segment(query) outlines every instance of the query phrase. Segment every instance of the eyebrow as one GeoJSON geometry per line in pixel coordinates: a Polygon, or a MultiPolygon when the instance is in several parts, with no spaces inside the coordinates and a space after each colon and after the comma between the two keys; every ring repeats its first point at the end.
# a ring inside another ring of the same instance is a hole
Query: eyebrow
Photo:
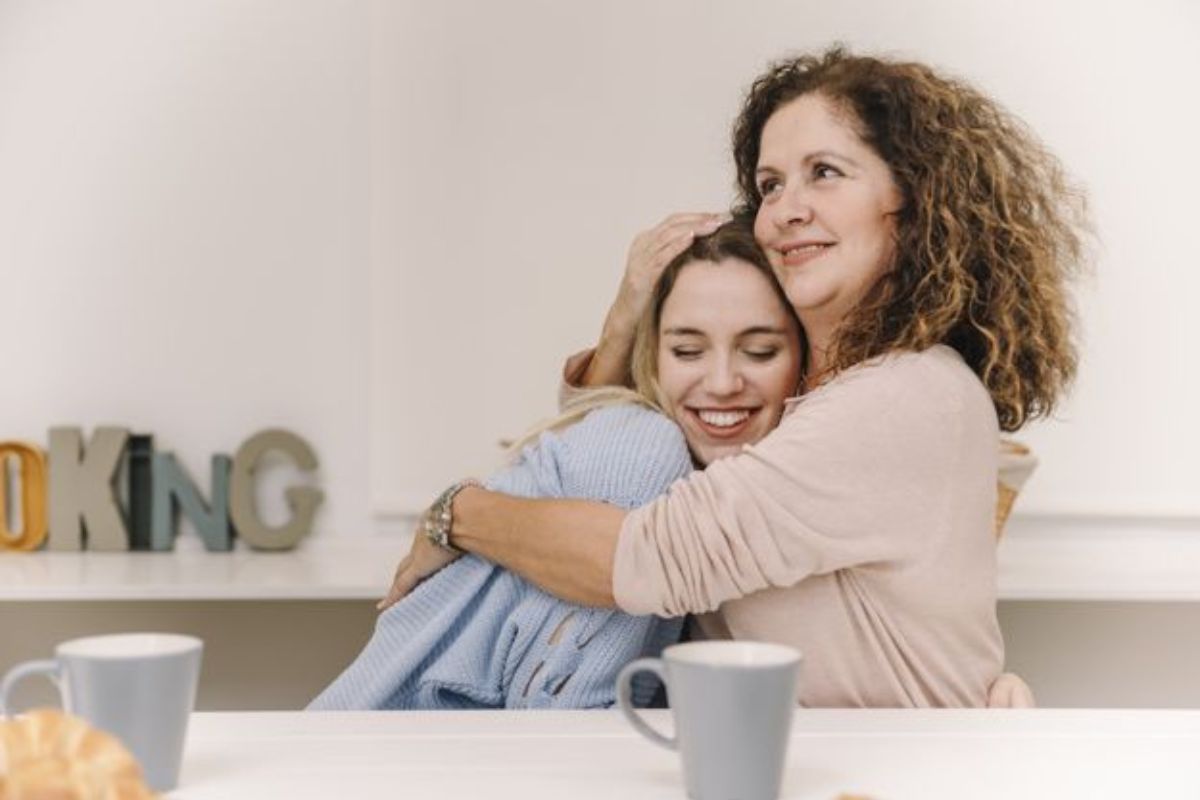
{"type": "MultiPolygon", "coordinates": [[[[818,160],[827,159],[835,159],[846,163],[851,166],[861,169],[861,164],[852,158],[837,152],[829,150],[821,150],[807,154],[803,159],[801,163],[808,164],[818,160]]],[[[776,168],[768,166],[761,166],[756,168],[756,175],[763,173],[770,173],[779,172],[776,168]]]]}
{"type": "MultiPolygon", "coordinates": [[[[756,335],[777,335],[786,336],[789,331],[784,328],[769,326],[754,326],[738,332],[737,336],[742,337],[756,335]]],[[[707,336],[706,332],[696,328],[678,327],[661,330],[661,336],[707,336]]]]}

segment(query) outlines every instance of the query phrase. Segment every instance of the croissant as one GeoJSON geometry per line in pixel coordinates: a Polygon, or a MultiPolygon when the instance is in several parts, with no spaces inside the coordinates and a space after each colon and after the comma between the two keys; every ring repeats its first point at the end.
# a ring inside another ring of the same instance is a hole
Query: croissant
{"type": "Polygon", "coordinates": [[[40,709],[0,723],[0,800],[152,800],[155,796],[145,785],[138,762],[114,736],[93,728],[83,720],[54,709],[40,709]]]}

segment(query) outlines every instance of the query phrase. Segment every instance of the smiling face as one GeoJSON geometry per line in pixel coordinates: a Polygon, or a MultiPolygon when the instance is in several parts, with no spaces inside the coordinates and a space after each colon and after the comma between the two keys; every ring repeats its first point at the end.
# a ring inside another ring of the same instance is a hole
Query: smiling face
{"type": "Polygon", "coordinates": [[[692,261],[680,271],[662,306],[657,349],[657,382],[667,412],[681,426],[695,459],[702,464],[739,452],[744,445],[756,442],[778,425],[786,399],[796,392],[802,358],[798,328],[766,274],[747,262],[729,257],[719,263],[692,261]]]}
{"type": "Polygon", "coordinates": [[[810,339],[826,340],[892,262],[895,236],[895,218],[903,199],[886,162],[861,139],[848,115],[820,94],[806,94],[781,106],[767,121],[762,131],[756,181],[762,201],[753,224],[756,238],[763,247],[810,339]]]}

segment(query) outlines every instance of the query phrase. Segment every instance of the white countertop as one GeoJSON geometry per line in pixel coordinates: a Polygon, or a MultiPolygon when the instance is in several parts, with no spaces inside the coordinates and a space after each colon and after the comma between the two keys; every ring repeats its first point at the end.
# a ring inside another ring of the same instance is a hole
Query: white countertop
{"type": "MultiPolygon", "coordinates": [[[[0,601],[183,600],[368,600],[380,598],[408,544],[404,536],[341,537],[306,542],[294,551],[277,553],[240,550],[230,553],[206,553],[193,541],[171,553],[0,553],[0,601]]],[[[999,595],[1002,600],[1200,601],[1200,530],[1192,523],[1142,525],[1109,521],[1024,519],[1017,516],[999,547],[999,595]]]]}
{"type": "MultiPolygon", "coordinates": [[[[196,713],[191,723],[180,787],[168,796],[177,800],[435,798],[622,800],[684,797],[677,756],[638,737],[615,710],[584,712],[196,713]]],[[[884,800],[1006,800],[1200,797],[1200,711],[1054,710],[1015,711],[797,710],[782,798],[832,800],[844,793],[884,800]]],[[[668,711],[651,711],[651,722],[664,731],[670,727],[668,711]]]]}

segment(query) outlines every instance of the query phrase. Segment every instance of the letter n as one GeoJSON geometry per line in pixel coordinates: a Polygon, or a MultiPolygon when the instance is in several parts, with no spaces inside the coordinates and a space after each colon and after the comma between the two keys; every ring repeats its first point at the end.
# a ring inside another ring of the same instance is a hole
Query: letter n
{"type": "Polygon", "coordinates": [[[229,486],[232,461],[228,456],[213,455],[211,470],[212,507],[205,503],[194,483],[171,453],[155,453],[152,458],[153,484],[151,547],[155,550],[172,550],[177,532],[178,512],[182,512],[192,523],[203,540],[207,551],[229,551],[232,546],[232,534],[229,519],[229,486]]]}

